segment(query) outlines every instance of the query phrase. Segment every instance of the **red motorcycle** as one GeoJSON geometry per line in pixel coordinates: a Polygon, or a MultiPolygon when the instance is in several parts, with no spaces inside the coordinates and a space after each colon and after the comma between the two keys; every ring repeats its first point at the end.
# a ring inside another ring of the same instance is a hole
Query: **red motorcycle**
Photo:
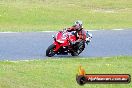
{"type": "Polygon", "coordinates": [[[60,55],[68,55],[69,52],[72,56],[77,56],[83,51],[85,47],[85,42],[87,45],[92,37],[92,35],[90,35],[88,31],[83,31],[84,33],[85,39],[73,45],[72,42],[75,42],[77,40],[76,33],[75,31],[71,32],[69,32],[62,30],[64,31],[60,31],[55,35],[57,36],[53,36],[54,40],[53,44],[52,44],[47,48],[46,52],[46,56],[51,57],[55,55],[55,54],[60,55]]]}

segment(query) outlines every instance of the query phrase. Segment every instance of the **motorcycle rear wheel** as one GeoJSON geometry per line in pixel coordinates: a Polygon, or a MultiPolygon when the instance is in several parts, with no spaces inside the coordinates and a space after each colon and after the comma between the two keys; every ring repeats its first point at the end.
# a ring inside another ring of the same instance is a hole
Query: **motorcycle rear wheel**
{"type": "Polygon", "coordinates": [[[73,56],[77,56],[83,51],[85,47],[85,44],[82,40],[80,43],[76,45],[76,50],[71,52],[72,57],[73,56]]]}
{"type": "Polygon", "coordinates": [[[71,52],[71,55],[73,56],[77,56],[80,55],[76,52],[71,52]]]}
{"type": "Polygon", "coordinates": [[[55,46],[56,45],[52,44],[47,48],[46,52],[46,56],[51,57],[55,55],[55,52],[53,51],[55,47],[55,46]]]}
{"type": "Polygon", "coordinates": [[[82,43],[79,43],[78,48],[78,52],[79,50],[78,54],[82,53],[82,51],[83,51],[85,47],[85,43],[84,42],[80,42],[82,43]]]}

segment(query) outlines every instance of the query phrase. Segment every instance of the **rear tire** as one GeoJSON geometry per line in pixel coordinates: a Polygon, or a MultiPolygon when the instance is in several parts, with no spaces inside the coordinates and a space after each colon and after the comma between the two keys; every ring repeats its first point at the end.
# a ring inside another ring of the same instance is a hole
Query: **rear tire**
{"type": "Polygon", "coordinates": [[[49,46],[46,51],[46,56],[51,57],[55,55],[54,49],[55,47],[55,45],[53,44],[49,46]]]}
{"type": "Polygon", "coordinates": [[[83,41],[79,43],[78,46],[78,52],[79,50],[78,54],[82,53],[82,51],[83,51],[85,47],[85,43],[83,41]]]}
{"type": "Polygon", "coordinates": [[[71,52],[71,55],[73,56],[77,56],[80,55],[76,52],[71,52]]]}
{"type": "Polygon", "coordinates": [[[83,51],[85,47],[85,43],[82,41],[78,43],[75,47],[76,50],[71,52],[72,57],[73,56],[77,56],[83,51]]]}

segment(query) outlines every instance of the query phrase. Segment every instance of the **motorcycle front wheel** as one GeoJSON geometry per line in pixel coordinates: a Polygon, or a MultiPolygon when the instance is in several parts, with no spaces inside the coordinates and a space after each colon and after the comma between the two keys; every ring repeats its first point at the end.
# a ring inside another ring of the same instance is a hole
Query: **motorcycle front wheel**
{"type": "Polygon", "coordinates": [[[55,47],[55,45],[53,44],[49,46],[46,51],[46,56],[51,57],[55,55],[54,49],[55,47]]]}

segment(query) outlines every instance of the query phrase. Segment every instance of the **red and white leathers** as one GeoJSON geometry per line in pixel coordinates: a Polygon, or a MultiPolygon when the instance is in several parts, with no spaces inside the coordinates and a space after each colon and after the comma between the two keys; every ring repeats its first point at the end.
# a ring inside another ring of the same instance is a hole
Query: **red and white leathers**
{"type": "Polygon", "coordinates": [[[76,42],[80,42],[80,41],[85,39],[86,38],[85,31],[83,29],[83,27],[82,27],[78,30],[79,27],[76,25],[73,26],[68,28],[67,29],[68,32],[76,31],[76,35],[77,39],[76,42]]]}

